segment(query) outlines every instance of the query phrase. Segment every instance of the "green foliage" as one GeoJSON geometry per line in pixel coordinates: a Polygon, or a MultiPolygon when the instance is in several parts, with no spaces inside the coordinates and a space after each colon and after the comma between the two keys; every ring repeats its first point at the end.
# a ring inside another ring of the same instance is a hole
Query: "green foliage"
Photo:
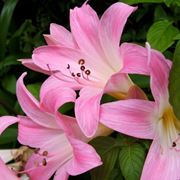
{"type": "Polygon", "coordinates": [[[179,92],[180,86],[180,76],[179,78],[180,72],[180,41],[179,41],[176,46],[175,52],[174,53],[173,64],[170,75],[169,82],[169,88],[170,98],[170,102],[173,107],[175,113],[178,119],[180,120],[180,90],[179,92]]]}
{"type": "Polygon", "coordinates": [[[126,180],[135,180],[140,179],[142,169],[146,155],[144,148],[139,144],[138,144],[134,143],[136,144],[130,144],[122,148],[119,155],[119,162],[122,173],[126,180]]]}
{"type": "Polygon", "coordinates": [[[9,27],[13,13],[15,8],[18,1],[19,0],[6,0],[4,4],[3,8],[0,15],[0,28],[1,26],[0,33],[0,61],[2,61],[4,57],[5,53],[5,49],[7,38],[6,40],[9,27]]]}
{"type": "Polygon", "coordinates": [[[162,0],[119,0],[122,2],[127,3],[131,5],[132,4],[145,3],[160,3],[164,1],[162,0]]]}
{"type": "Polygon", "coordinates": [[[162,52],[163,52],[169,48],[169,47],[173,45],[174,41],[174,39],[177,35],[179,32],[179,30],[171,24],[173,23],[166,20],[162,20],[164,21],[159,21],[154,23],[150,28],[147,34],[147,40],[153,48],[158,50],[162,52]]]}

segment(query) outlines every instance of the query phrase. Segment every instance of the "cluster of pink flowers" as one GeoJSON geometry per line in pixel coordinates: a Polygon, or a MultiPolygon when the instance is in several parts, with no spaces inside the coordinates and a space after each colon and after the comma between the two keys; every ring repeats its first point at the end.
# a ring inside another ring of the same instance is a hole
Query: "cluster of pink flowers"
{"type": "Polygon", "coordinates": [[[4,116],[0,118],[0,134],[11,124],[18,123],[18,141],[23,145],[30,147],[34,149],[32,155],[28,159],[22,171],[18,171],[10,170],[0,158],[0,162],[1,176],[5,179],[18,179],[18,175],[25,173],[33,180],[40,179],[49,179],[54,175],[54,180],[67,180],[69,175],[78,175],[102,164],[101,158],[92,146],[88,144],[90,140],[98,136],[107,136],[114,130],[131,136],[146,139],[154,139],[151,146],[144,165],[141,177],[142,180],[150,179],[154,180],[159,179],[167,179],[175,180],[180,179],[179,171],[180,169],[180,125],[169,102],[168,83],[168,78],[171,67],[171,61],[167,60],[160,52],[152,49],[148,43],[144,47],[131,43],[123,43],[119,46],[120,38],[127,19],[137,8],[121,3],[115,3],[107,9],[100,19],[96,13],[86,2],[80,8],[76,7],[70,11],[70,24],[71,32],[59,25],[55,24],[50,24],[50,35],[44,35],[47,45],[36,48],[33,52],[32,59],[22,59],[22,64],[33,70],[50,75],[48,79],[42,84],[40,91],[40,97],[39,101],[29,92],[24,84],[23,79],[27,73],[22,74],[17,83],[16,93],[20,106],[26,115],[14,117],[10,116],[4,116]],[[150,86],[154,101],[148,100],[145,94],[138,86],[133,83],[128,74],[138,74],[150,76],[150,86]],[[75,106],[75,118],[61,114],[58,110],[61,106],[68,102],[74,102],[75,106]],[[99,105],[104,92],[118,99],[116,101],[99,105]],[[78,98],[76,93],[77,89],[79,92],[78,98]]]}

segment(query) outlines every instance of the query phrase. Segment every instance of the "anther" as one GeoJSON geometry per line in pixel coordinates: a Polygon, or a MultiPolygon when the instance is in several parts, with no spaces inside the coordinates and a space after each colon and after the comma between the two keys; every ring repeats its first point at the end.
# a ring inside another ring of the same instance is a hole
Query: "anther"
{"type": "Polygon", "coordinates": [[[172,145],[172,147],[176,147],[176,142],[173,142],[172,145]]]}
{"type": "Polygon", "coordinates": [[[78,76],[76,77],[81,77],[81,74],[79,73],[75,74],[78,76]]]}
{"type": "Polygon", "coordinates": [[[44,151],[42,154],[43,156],[47,156],[48,155],[48,151],[44,151]]]}
{"type": "Polygon", "coordinates": [[[86,62],[85,61],[84,59],[80,59],[78,62],[78,64],[82,65],[86,62]]]}
{"type": "Polygon", "coordinates": [[[70,74],[74,77],[75,77],[75,74],[73,73],[70,74]]]}
{"type": "Polygon", "coordinates": [[[45,166],[47,165],[47,162],[45,158],[42,160],[42,165],[45,166]]]}
{"type": "Polygon", "coordinates": [[[68,63],[67,68],[68,69],[70,69],[70,65],[68,63]]]}
{"type": "Polygon", "coordinates": [[[85,66],[80,66],[80,68],[83,72],[85,70],[85,66]]]}
{"type": "Polygon", "coordinates": [[[90,70],[86,70],[85,73],[86,75],[90,75],[91,71],[90,70]]]}

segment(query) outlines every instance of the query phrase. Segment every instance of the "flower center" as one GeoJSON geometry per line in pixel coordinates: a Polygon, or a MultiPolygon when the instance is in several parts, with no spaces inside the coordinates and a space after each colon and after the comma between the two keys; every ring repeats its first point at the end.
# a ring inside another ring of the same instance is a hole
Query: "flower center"
{"type": "Polygon", "coordinates": [[[164,112],[161,120],[162,126],[160,128],[162,143],[163,148],[165,145],[166,147],[172,149],[170,150],[180,151],[180,134],[179,132],[180,128],[180,124],[173,111],[172,107],[169,104],[168,108],[166,108],[164,112]]]}

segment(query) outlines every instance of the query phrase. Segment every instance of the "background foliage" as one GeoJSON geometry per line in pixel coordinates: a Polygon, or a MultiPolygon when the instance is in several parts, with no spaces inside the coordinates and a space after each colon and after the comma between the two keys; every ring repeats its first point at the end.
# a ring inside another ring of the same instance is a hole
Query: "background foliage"
{"type": "MultiPolygon", "coordinates": [[[[0,3],[0,87],[0,115],[15,115],[23,113],[18,105],[15,93],[15,89],[16,81],[22,72],[27,71],[29,76],[26,79],[27,85],[30,91],[38,98],[40,84],[45,80],[46,76],[29,70],[21,65],[17,59],[26,58],[30,58],[33,49],[45,43],[42,34],[49,34],[49,24],[52,22],[57,23],[69,28],[69,9],[77,6],[81,6],[84,0],[64,0],[60,1],[50,0],[30,0],[26,1],[20,0],[1,0],[0,3]]],[[[169,83],[170,97],[171,103],[178,118],[180,119],[180,77],[179,79],[180,70],[180,0],[120,0],[123,2],[133,5],[138,6],[138,10],[132,14],[127,23],[122,38],[122,42],[133,42],[144,45],[147,40],[152,47],[162,52],[168,58],[174,61],[169,83]]],[[[145,159],[151,142],[137,139],[120,134],[115,133],[110,137],[99,137],[91,142],[103,159],[104,165],[82,175],[75,177],[70,177],[70,179],[115,180],[115,179],[138,180],[140,176],[145,159]]],[[[17,126],[13,124],[0,138],[0,149],[18,147],[19,145],[16,139],[17,135],[17,126]]],[[[92,0],[88,2],[98,13],[100,17],[105,9],[117,1],[111,0],[92,0]]],[[[130,77],[151,97],[149,86],[149,77],[134,75],[130,77]]],[[[72,113],[73,105],[68,103],[60,109],[64,113],[72,113]]],[[[105,100],[109,99],[106,96],[105,100]]]]}

